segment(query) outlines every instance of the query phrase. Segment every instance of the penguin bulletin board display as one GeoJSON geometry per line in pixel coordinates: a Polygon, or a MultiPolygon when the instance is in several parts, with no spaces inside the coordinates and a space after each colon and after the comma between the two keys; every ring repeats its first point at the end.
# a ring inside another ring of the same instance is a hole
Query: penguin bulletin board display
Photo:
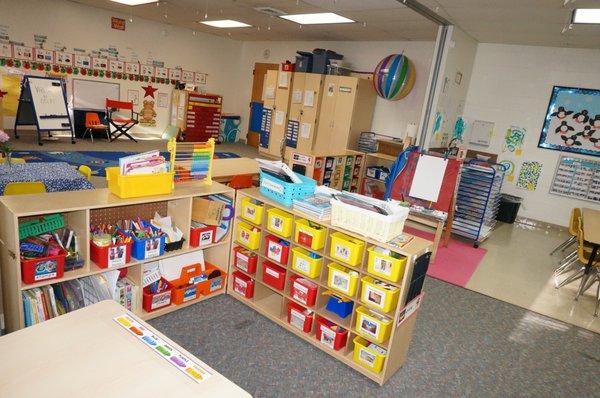
{"type": "Polygon", "coordinates": [[[576,153],[600,157],[600,90],[555,86],[554,85],[538,147],[543,148],[576,153]]]}

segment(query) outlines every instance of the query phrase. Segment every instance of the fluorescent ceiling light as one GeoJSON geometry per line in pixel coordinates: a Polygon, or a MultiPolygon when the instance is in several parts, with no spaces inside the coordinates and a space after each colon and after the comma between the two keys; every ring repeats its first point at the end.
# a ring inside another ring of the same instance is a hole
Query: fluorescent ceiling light
{"type": "Polygon", "coordinates": [[[158,1],[156,0],[112,0],[110,1],[114,2],[131,6],[143,5],[144,4],[155,3],[158,1]]]}
{"type": "Polygon", "coordinates": [[[295,22],[302,25],[321,24],[353,23],[355,21],[334,13],[313,13],[311,14],[302,14],[286,15],[282,15],[281,18],[295,22]]]}
{"type": "Polygon", "coordinates": [[[220,28],[232,28],[247,27],[251,27],[251,25],[241,22],[233,20],[216,20],[214,21],[200,21],[200,23],[210,26],[220,28]]]}
{"type": "Polygon", "coordinates": [[[575,9],[573,13],[572,22],[578,24],[600,24],[600,9],[575,9]]]}

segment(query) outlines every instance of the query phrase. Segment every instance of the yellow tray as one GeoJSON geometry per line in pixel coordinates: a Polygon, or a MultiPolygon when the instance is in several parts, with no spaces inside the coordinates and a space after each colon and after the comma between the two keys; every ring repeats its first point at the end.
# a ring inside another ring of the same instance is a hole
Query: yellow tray
{"type": "Polygon", "coordinates": [[[262,218],[264,205],[253,204],[251,198],[245,196],[241,201],[241,214],[240,212],[241,217],[255,224],[260,225],[262,222],[262,218]]]}
{"type": "Polygon", "coordinates": [[[325,246],[326,230],[324,226],[319,229],[312,227],[308,220],[304,219],[300,219],[295,221],[295,241],[309,247],[314,250],[319,250],[325,246]]]}
{"type": "Polygon", "coordinates": [[[237,242],[243,246],[251,250],[257,250],[260,245],[260,230],[253,231],[254,227],[249,224],[242,222],[237,225],[237,242]]]}
{"type": "Polygon", "coordinates": [[[105,169],[108,188],[113,194],[121,198],[129,198],[169,194],[173,191],[174,183],[174,172],[138,175],[120,175],[119,167],[109,167],[105,169]]]}
{"type": "Polygon", "coordinates": [[[310,278],[317,278],[320,276],[323,262],[323,258],[313,258],[309,256],[310,251],[300,247],[296,247],[292,249],[293,256],[292,259],[292,269],[297,272],[310,278]]]}
{"type": "Polygon", "coordinates": [[[356,309],[356,332],[372,342],[378,343],[382,343],[389,338],[391,331],[391,326],[394,320],[384,317],[377,316],[367,308],[362,306],[356,309]]]}
{"type": "Polygon", "coordinates": [[[331,234],[331,239],[330,256],[333,258],[351,266],[357,266],[362,260],[364,248],[364,242],[361,240],[339,232],[335,232],[331,234]]]}
{"type": "Polygon", "coordinates": [[[328,275],[328,286],[336,291],[343,293],[348,296],[353,296],[357,290],[359,276],[357,272],[335,263],[330,263],[328,266],[329,270],[328,275]]]}
{"type": "Polygon", "coordinates": [[[375,246],[368,247],[368,264],[367,271],[372,274],[392,282],[398,282],[404,273],[404,271],[407,261],[407,257],[396,258],[379,253],[375,251],[375,246]]]}
{"type": "Polygon", "coordinates": [[[293,223],[293,215],[276,208],[272,208],[267,211],[267,216],[268,220],[267,225],[267,229],[272,232],[279,235],[287,238],[291,236],[293,223]]]}

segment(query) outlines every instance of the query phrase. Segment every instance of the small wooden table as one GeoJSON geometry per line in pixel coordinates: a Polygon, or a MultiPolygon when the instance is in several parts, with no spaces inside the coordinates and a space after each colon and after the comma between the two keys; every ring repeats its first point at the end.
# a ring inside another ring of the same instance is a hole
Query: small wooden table
{"type": "Polygon", "coordinates": [[[582,208],[583,239],[592,246],[592,250],[587,264],[586,264],[584,276],[577,296],[578,298],[583,292],[587,284],[594,263],[600,249],[600,210],[597,210],[589,208],[582,208]]]}
{"type": "MultiPolygon", "coordinates": [[[[420,213],[410,212],[408,218],[408,220],[412,222],[430,227],[435,229],[435,235],[433,240],[433,244],[431,258],[431,264],[435,260],[437,253],[438,248],[444,232],[444,227],[447,220],[443,220],[435,217],[420,213]]],[[[447,234],[444,239],[442,243],[444,247],[448,246],[449,234],[447,234]]]]}
{"type": "Polygon", "coordinates": [[[62,398],[67,397],[126,397],[130,398],[169,397],[250,397],[249,394],[185,350],[143,322],[112,300],[107,300],[44,322],[40,324],[0,337],[0,350],[2,357],[0,364],[0,396],[13,398],[28,397],[62,398]],[[125,313],[136,320],[173,348],[213,375],[199,383],[193,380],[119,324],[113,319],[125,313]]]}

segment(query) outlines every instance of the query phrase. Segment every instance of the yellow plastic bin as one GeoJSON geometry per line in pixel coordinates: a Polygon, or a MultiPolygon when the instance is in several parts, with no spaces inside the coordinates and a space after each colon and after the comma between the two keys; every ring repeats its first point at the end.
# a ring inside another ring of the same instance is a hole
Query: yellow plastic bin
{"type": "Polygon", "coordinates": [[[353,296],[357,290],[359,275],[357,272],[335,263],[327,264],[329,269],[328,276],[328,286],[336,291],[343,293],[348,296],[353,296]]]}
{"type": "Polygon", "coordinates": [[[131,198],[149,196],[170,194],[173,190],[174,184],[173,180],[175,176],[173,172],[149,174],[137,175],[121,175],[119,167],[108,167],[105,169],[108,188],[115,195],[121,198],[131,198]]]}
{"type": "Polygon", "coordinates": [[[367,269],[369,273],[375,275],[392,282],[398,282],[404,273],[404,270],[408,259],[402,255],[401,258],[396,258],[377,252],[375,245],[368,248],[369,255],[368,256],[368,265],[367,269]]]}
{"type": "Polygon", "coordinates": [[[260,225],[262,222],[263,211],[264,205],[260,204],[254,203],[252,199],[248,197],[244,197],[241,201],[241,214],[240,212],[241,217],[255,224],[260,225]]]}
{"type": "Polygon", "coordinates": [[[258,250],[260,243],[260,230],[244,222],[240,222],[237,227],[237,242],[247,248],[251,250],[258,250]]]}
{"type": "Polygon", "coordinates": [[[365,307],[361,306],[356,309],[356,332],[371,341],[377,343],[383,343],[389,338],[391,331],[393,320],[372,311],[365,307]]]}
{"type": "Polygon", "coordinates": [[[323,258],[303,248],[299,247],[292,248],[292,269],[297,272],[310,278],[317,278],[320,276],[323,262],[323,258]]]}
{"type": "Polygon", "coordinates": [[[267,214],[268,220],[267,225],[267,229],[272,232],[286,238],[290,237],[292,232],[293,220],[293,215],[276,208],[272,208],[267,210],[267,214]]]}
{"type": "Polygon", "coordinates": [[[361,240],[339,232],[335,232],[331,234],[331,239],[330,256],[333,258],[351,266],[357,266],[362,260],[364,248],[364,242],[361,240]]]}
{"type": "Polygon", "coordinates": [[[326,229],[322,226],[304,219],[300,219],[295,221],[295,234],[294,241],[315,250],[321,250],[325,245],[326,233],[326,229]]]}
{"type": "Polygon", "coordinates": [[[361,280],[361,301],[366,305],[370,307],[387,313],[396,308],[398,302],[400,290],[396,287],[375,279],[369,276],[364,276],[361,280]]]}
{"type": "Polygon", "coordinates": [[[354,343],[353,361],[355,362],[363,367],[368,369],[375,373],[380,373],[383,367],[387,354],[387,350],[372,343],[360,336],[357,336],[353,339],[354,343]]]}

